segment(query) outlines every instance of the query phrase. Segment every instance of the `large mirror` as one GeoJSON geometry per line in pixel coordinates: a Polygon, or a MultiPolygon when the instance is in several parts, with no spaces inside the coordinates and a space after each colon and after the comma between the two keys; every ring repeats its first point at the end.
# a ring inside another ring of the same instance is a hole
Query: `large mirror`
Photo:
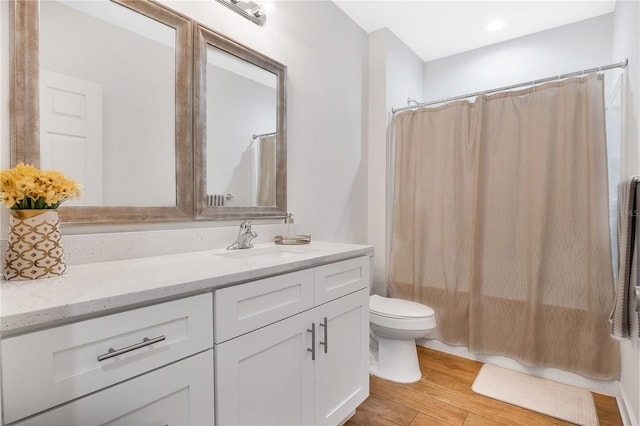
{"type": "Polygon", "coordinates": [[[114,222],[191,220],[193,215],[192,88],[192,21],[153,2],[130,0],[96,0],[92,1],[46,0],[40,1],[20,0],[12,2],[12,69],[14,76],[12,99],[12,164],[22,161],[44,168],[54,168],[81,182],[85,188],[83,200],[67,202],[59,211],[63,222],[114,222]]]}
{"type": "Polygon", "coordinates": [[[286,213],[286,163],[285,92],[286,66],[220,35],[153,1],[129,0],[11,0],[11,161],[13,165],[21,161],[45,168],[59,169],[85,186],[85,198],[78,202],[67,202],[60,210],[60,218],[67,223],[95,223],[153,221],[215,220],[247,218],[283,218],[286,213]]]}
{"type": "Polygon", "coordinates": [[[281,64],[203,27],[197,27],[195,52],[196,70],[195,92],[196,140],[195,170],[196,182],[196,219],[223,219],[259,217],[283,217],[286,213],[286,165],[285,90],[286,68],[281,64]]]}

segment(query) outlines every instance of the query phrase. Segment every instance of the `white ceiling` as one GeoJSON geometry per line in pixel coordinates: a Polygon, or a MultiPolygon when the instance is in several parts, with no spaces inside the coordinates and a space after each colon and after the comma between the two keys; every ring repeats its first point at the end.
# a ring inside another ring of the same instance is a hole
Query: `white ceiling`
{"type": "Polygon", "coordinates": [[[559,0],[547,1],[539,0],[527,1],[511,0],[495,1],[421,0],[407,1],[333,0],[337,5],[361,27],[368,33],[386,27],[397,36],[425,62],[556,27],[613,12],[616,0],[559,0]],[[489,22],[496,19],[501,19],[506,23],[500,31],[490,32],[485,29],[489,22]]]}

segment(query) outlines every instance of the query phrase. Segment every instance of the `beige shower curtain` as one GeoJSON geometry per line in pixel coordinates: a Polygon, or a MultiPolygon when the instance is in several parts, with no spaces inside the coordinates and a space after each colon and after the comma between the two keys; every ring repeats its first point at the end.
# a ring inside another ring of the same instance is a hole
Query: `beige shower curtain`
{"type": "Polygon", "coordinates": [[[257,193],[256,206],[276,206],[276,135],[260,136],[259,143],[257,193]]]}
{"type": "Polygon", "coordinates": [[[557,367],[599,379],[616,379],[619,374],[618,344],[609,336],[608,316],[614,297],[608,221],[607,172],[602,77],[593,76],[550,83],[531,89],[479,98],[475,103],[463,102],[403,113],[397,117],[394,213],[389,278],[391,296],[415,299],[436,309],[439,339],[451,344],[467,346],[473,352],[507,355],[531,365],[557,367]]]}

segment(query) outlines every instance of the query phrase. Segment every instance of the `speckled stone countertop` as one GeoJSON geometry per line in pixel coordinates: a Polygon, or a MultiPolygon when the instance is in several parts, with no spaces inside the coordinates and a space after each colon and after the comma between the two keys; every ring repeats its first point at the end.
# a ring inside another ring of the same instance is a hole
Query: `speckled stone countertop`
{"type": "Polygon", "coordinates": [[[257,245],[253,248],[239,251],[211,250],[89,264],[70,266],[64,276],[30,281],[2,281],[0,285],[1,299],[0,325],[3,337],[57,324],[109,312],[202,292],[266,277],[364,255],[374,255],[372,246],[323,242],[313,242],[307,245],[293,246],[277,246],[270,243],[257,245]]]}

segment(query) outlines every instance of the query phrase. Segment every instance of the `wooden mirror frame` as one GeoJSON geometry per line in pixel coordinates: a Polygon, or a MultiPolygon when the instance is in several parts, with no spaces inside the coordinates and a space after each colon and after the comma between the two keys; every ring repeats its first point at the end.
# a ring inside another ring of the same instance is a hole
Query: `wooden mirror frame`
{"type": "Polygon", "coordinates": [[[227,220],[253,218],[284,218],[286,214],[287,153],[286,148],[286,66],[258,52],[240,44],[198,24],[195,28],[194,71],[194,116],[196,121],[194,126],[195,142],[195,198],[196,220],[227,220]],[[276,206],[238,207],[224,206],[212,207],[206,205],[207,190],[206,185],[207,152],[206,85],[207,44],[215,47],[274,74],[277,79],[276,149],[276,206]]]}
{"type": "MultiPolygon", "coordinates": [[[[191,20],[153,1],[125,0],[111,0],[111,1],[171,27],[176,30],[175,124],[176,182],[176,206],[142,207],[134,206],[81,206],[59,207],[60,219],[66,223],[125,223],[138,222],[191,221],[193,217],[193,160],[192,139],[193,135],[192,76],[193,24],[191,20]]],[[[10,5],[10,76],[11,80],[10,95],[10,121],[11,163],[13,167],[21,161],[40,167],[39,102],[39,1],[29,0],[11,0],[10,5]]]]}

